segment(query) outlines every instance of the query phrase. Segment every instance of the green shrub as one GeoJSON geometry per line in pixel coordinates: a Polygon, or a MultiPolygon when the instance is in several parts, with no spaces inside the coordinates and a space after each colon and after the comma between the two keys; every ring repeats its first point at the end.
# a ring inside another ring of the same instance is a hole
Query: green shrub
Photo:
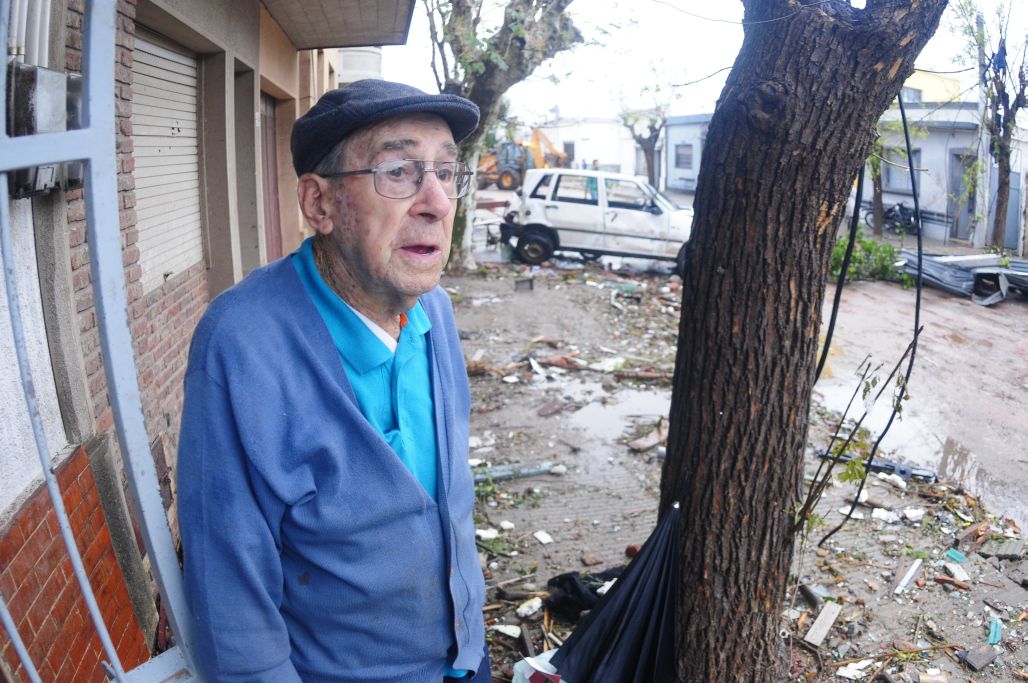
{"type": "MultiPolygon", "coordinates": [[[[846,278],[849,281],[864,279],[881,279],[893,281],[902,281],[901,273],[894,265],[898,259],[898,253],[892,245],[864,235],[863,231],[858,231],[846,278]]],[[[831,261],[830,276],[833,280],[838,280],[848,243],[848,235],[841,235],[834,245],[831,261]]]]}

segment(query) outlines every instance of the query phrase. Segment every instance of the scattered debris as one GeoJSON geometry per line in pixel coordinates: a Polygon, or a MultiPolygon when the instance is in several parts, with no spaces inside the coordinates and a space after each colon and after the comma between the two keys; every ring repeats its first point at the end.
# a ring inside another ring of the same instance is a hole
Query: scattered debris
{"type": "Polygon", "coordinates": [[[524,618],[530,617],[538,612],[542,609],[542,599],[539,597],[534,597],[519,605],[516,611],[517,616],[524,618]]]}
{"type": "Polygon", "coordinates": [[[848,664],[836,670],[836,675],[842,678],[853,680],[860,680],[865,674],[865,673],[874,663],[874,659],[866,659],[848,664]]]}
{"type": "Polygon", "coordinates": [[[963,659],[964,663],[968,665],[973,671],[981,671],[1001,655],[1003,650],[993,645],[984,645],[967,652],[963,659]]]}
{"type": "Polygon", "coordinates": [[[882,521],[888,524],[898,524],[900,521],[900,517],[897,513],[881,508],[875,508],[872,512],[872,519],[882,521]]]}
{"type": "Polygon", "coordinates": [[[554,542],[554,540],[550,534],[544,530],[539,530],[535,532],[534,531],[533,535],[539,543],[545,545],[550,544],[554,542]]]}
{"type": "Polygon", "coordinates": [[[809,630],[803,639],[808,643],[816,647],[821,645],[842,610],[842,605],[835,602],[826,602],[809,630]]]}
{"type": "Polygon", "coordinates": [[[490,467],[484,471],[474,474],[474,483],[481,483],[489,481],[501,481],[536,476],[550,473],[551,469],[555,466],[553,462],[545,461],[535,465],[526,465],[519,463],[515,463],[490,467]]]}
{"type": "Polygon", "coordinates": [[[491,528],[487,528],[485,529],[476,529],[475,531],[476,539],[484,541],[495,540],[499,535],[498,530],[491,528]]]}
{"type": "Polygon", "coordinates": [[[520,626],[507,624],[495,624],[489,627],[489,630],[500,633],[513,639],[519,639],[522,634],[522,630],[520,626]]]}
{"type": "Polygon", "coordinates": [[[642,452],[650,449],[664,442],[667,437],[667,425],[665,419],[659,419],[655,428],[647,434],[628,443],[630,449],[637,452],[642,452]]]}
{"type": "Polygon", "coordinates": [[[1021,539],[1013,539],[1002,541],[990,541],[984,544],[977,552],[985,558],[994,557],[1001,560],[1019,560],[1024,553],[1025,545],[1025,541],[1021,539]]]}
{"type": "MultiPolygon", "coordinates": [[[[894,594],[899,595],[903,593],[918,574],[922,563],[921,559],[917,557],[906,570],[895,587],[893,591],[894,594]]],[[[898,571],[896,575],[900,575],[898,571]]]]}

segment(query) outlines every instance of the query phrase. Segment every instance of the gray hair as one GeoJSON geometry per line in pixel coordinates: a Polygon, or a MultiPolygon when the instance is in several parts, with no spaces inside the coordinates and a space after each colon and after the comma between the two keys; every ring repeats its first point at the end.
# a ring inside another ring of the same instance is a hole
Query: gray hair
{"type": "Polygon", "coordinates": [[[315,174],[321,176],[327,176],[337,172],[342,167],[348,138],[343,138],[332,147],[329,151],[318,163],[312,171],[315,174]]]}

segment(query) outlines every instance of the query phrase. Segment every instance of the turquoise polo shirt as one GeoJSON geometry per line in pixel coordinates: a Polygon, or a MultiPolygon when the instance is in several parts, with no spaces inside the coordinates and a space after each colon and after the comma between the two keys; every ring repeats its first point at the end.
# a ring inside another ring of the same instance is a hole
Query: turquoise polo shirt
{"type": "Polygon", "coordinates": [[[434,418],[428,337],[431,324],[420,302],[406,312],[407,322],[402,329],[394,352],[368,326],[327,284],[316,267],[313,252],[313,238],[308,238],[291,258],[300,279],[325,323],[337,349],[363,415],[384,438],[403,463],[432,498],[437,501],[437,474],[436,427],[434,418]]]}

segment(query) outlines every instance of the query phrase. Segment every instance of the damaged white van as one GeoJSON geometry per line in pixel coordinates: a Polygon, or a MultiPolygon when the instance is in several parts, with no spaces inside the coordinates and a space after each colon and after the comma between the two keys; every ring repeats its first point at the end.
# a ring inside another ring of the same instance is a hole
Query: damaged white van
{"type": "Polygon", "coordinates": [[[501,239],[514,247],[519,257],[527,263],[539,264],[558,251],[576,251],[588,259],[609,255],[675,260],[681,273],[684,259],[684,246],[690,235],[693,215],[692,208],[681,208],[646,182],[632,176],[599,171],[557,168],[553,169],[532,169],[527,172],[522,188],[512,202],[501,228],[501,239]]]}

